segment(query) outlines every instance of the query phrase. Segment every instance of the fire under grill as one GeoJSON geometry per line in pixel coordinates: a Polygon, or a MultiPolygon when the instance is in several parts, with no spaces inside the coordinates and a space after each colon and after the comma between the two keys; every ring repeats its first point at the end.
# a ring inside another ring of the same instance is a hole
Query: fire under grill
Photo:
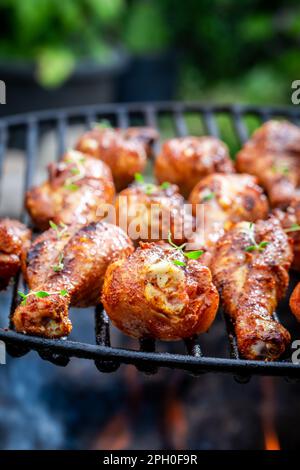
{"type": "MultiPolygon", "coordinates": [[[[3,166],[7,149],[15,145],[24,150],[25,169],[23,181],[13,183],[23,185],[24,192],[32,185],[38,154],[38,146],[41,135],[47,131],[54,132],[58,157],[66,148],[66,137],[70,127],[79,124],[89,128],[96,121],[107,119],[113,126],[126,127],[130,125],[147,125],[158,129],[164,138],[176,135],[203,134],[215,136],[227,141],[235,151],[246,141],[251,131],[263,122],[271,118],[285,118],[295,123],[300,123],[300,111],[296,108],[283,108],[228,105],[212,106],[193,103],[156,103],[123,104],[99,105],[40,112],[8,117],[0,119],[0,178],[3,173],[3,166]]],[[[94,342],[73,341],[68,339],[53,340],[19,334],[15,332],[9,319],[18,302],[18,290],[22,284],[21,274],[14,279],[10,309],[7,313],[9,328],[0,328],[0,340],[5,342],[7,352],[12,356],[17,357],[23,356],[31,350],[37,351],[41,358],[60,366],[66,366],[72,357],[93,360],[100,372],[115,372],[121,364],[134,364],[138,370],[154,375],[160,367],[179,369],[198,375],[207,372],[232,373],[239,382],[246,382],[254,374],[286,377],[293,380],[300,379],[300,366],[291,361],[292,349],[288,350],[282,360],[274,362],[251,361],[240,358],[232,325],[219,311],[218,316],[226,333],[228,353],[212,354],[209,350],[204,353],[200,344],[202,337],[189,339],[184,342],[184,353],[173,352],[173,346],[163,352],[158,352],[156,343],[151,340],[142,340],[136,349],[111,346],[111,329],[109,319],[100,305],[96,307],[94,317],[94,342]]],[[[279,307],[276,315],[280,321],[291,322],[288,327],[292,335],[292,340],[300,339],[300,330],[288,309],[288,304],[286,300],[279,307]]],[[[28,224],[28,217],[24,212],[20,220],[28,224]]],[[[291,275],[291,289],[297,280],[297,276],[291,275]]],[[[158,150],[159,142],[154,150],[156,154],[158,150]]]]}

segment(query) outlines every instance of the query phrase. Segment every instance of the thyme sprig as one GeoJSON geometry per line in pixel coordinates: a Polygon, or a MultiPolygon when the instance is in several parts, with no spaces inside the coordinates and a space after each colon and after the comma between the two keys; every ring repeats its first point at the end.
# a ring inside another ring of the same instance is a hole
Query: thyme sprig
{"type": "Polygon", "coordinates": [[[247,246],[245,249],[246,252],[258,251],[262,252],[269,243],[268,241],[262,241],[259,243],[256,242],[254,231],[254,225],[252,221],[249,225],[249,228],[246,233],[249,237],[251,241],[252,245],[247,246]]]}
{"type": "Polygon", "coordinates": [[[293,224],[289,227],[283,230],[287,233],[298,231],[300,230],[300,225],[296,223],[293,224]]]}
{"type": "Polygon", "coordinates": [[[23,299],[21,303],[21,305],[25,305],[28,297],[33,295],[37,297],[38,298],[44,298],[54,294],[58,294],[62,296],[66,296],[68,293],[69,292],[65,289],[63,289],[61,290],[52,292],[42,291],[44,290],[37,291],[33,291],[26,294],[24,292],[18,291],[18,295],[23,299]]]}
{"type": "MultiPolygon", "coordinates": [[[[172,240],[172,236],[170,231],[169,230],[168,237],[168,242],[172,248],[173,248],[179,252],[184,256],[189,259],[197,259],[205,252],[202,250],[198,250],[186,252],[182,250],[184,250],[187,244],[188,243],[184,243],[181,245],[176,245],[172,240]]],[[[183,262],[175,259],[176,260],[172,260],[173,264],[180,266],[186,266],[186,263],[183,262]]]]}
{"type": "Polygon", "coordinates": [[[152,183],[146,183],[143,175],[139,173],[135,173],[134,177],[136,182],[139,184],[144,186],[144,190],[147,195],[151,195],[157,188],[163,190],[167,189],[170,187],[170,183],[166,181],[162,183],[162,184],[158,186],[152,183]]]}
{"type": "Polygon", "coordinates": [[[53,271],[55,272],[59,272],[63,270],[64,266],[64,257],[63,253],[60,253],[58,257],[58,263],[52,266],[53,271]]]}
{"type": "Polygon", "coordinates": [[[66,159],[66,163],[74,164],[76,166],[73,166],[70,170],[72,176],[71,176],[67,178],[66,179],[64,183],[64,188],[72,191],[76,191],[80,187],[75,183],[78,181],[82,179],[85,175],[85,167],[84,169],[83,164],[85,161],[85,157],[80,157],[82,158],[71,160],[73,159],[67,160],[66,159]]]}
{"type": "Polygon", "coordinates": [[[58,225],[51,220],[49,222],[50,227],[54,230],[55,230],[58,241],[64,234],[65,236],[68,227],[62,222],[61,221],[58,225]]]}
{"type": "Polygon", "coordinates": [[[209,192],[202,197],[202,201],[200,202],[206,202],[214,198],[215,197],[215,193],[213,192],[209,192]]]}

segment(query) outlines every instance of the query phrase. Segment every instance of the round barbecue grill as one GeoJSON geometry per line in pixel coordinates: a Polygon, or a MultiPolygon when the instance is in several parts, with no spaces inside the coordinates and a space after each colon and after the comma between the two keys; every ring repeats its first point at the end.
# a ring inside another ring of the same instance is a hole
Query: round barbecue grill
{"type": "MultiPolygon", "coordinates": [[[[154,374],[161,367],[181,369],[196,375],[208,372],[219,372],[232,373],[239,382],[246,382],[252,374],[281,376],[293,379],[300,379],[300,365],[291,362],[291,350],[287,352],[285,358],[275,362],[251,361],[240,358],[232,326],[229,320],[224,317],[230,354],[218,357],[207,356],[202,353],[199,338],[191,338],[185,341],[185,354],[166,352],[156,352],[155,342],[149,339],[140,341],[139,350],[113,347],[110,340],[110,321],[100,304],[95,310],[95,340],[93,344],[73,341],[66,339],[53,340],[16,333],[9,319],[18,302],[18,290],[21,276],[17,276],[14,281],[10,312],[7,312],[9,328],[0,328],[0,339],[5,343],[7,352],[12,356],[17,357],[23,356],[31,350],[37,351],[41,358],[60,366],[66,366],[72,357],[93,360],[100,372],[113,372],[122,364],[132,364],[145,373],[154,374]]],[[[25,136],[24,155],[26,167],[24,182],[20,182],[26,191],[32,184],[37,156],[38,141],[43,128],[52,129],[56,132],[57,154],[61,155],[65,151],[67,128],[74,123],[84,124],[89,129],[94,122],[107,118],[112,125],[126,128],[134,120],[140,125],[147,125],[159,129],[160,118],[167,117],[172,123],[175,135],[183,136],[189,134],[187,122],[187,117],[194,116],[201,120],[206,134],[221,138],[218,120],[219,115],[226,116],[238,145],[243,144],[250,134],[247,125],[248,116],[254,117],[262,122],[273,117],[283,117],[295,123],[300,123],[300,110],[296,108],[283,108],[228,105],[205,105],[194,103],[151,103],[98,105],[49,111],[43,111],[27,114],[7,117],[0,120],[0,178],[6,151],[15,136],[25,136]]],[[[280,307],[277,313],[279,320],[288,313],[285,308],[280,307]]],[[[21,221],[28,223],[28,217],[24,214],[21,221]]]]}

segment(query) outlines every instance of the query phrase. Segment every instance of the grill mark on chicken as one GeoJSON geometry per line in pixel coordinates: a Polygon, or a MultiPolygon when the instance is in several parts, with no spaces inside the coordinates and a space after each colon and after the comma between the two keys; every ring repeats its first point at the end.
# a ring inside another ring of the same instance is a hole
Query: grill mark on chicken
{"type": "Polygon", "coordinates": [[[282,229],[278,220],[273,217],[266,221],[258,221],[255,225],[255,240],[258,245],[262,240],[268,243],[261,251],[255,250],[247,253],[246,248],[254,243],[249,234],[249,222],[240,222],[232,228],[218,241],[211,267],[214,281],[219,290],[222,303],[226,313],[231,317],[234,325],[239,350],[242,356],[248,359],[254,359],[275,360],[282,355],[290,341],[290,335],[286,329],[272,318],[278,302],[285,294],[289,279],[288,272],[292,259],[292,251],[288,238],[282,229]]]}
{"type": "Polygon", "coordinates": [[[19,305],[13,315],[13,320],[17,331],[24,333],[50,337],[58,337],[67,335],[71,330],[71,323],[68,317],[68,306],[85,307],[97,305],[100,301],[104,275],[109,263],[123,257],[127,257],[133,250],[132,243],[125,233],[118,227],[110,224],[96,222],[84,227],[70,226],[61,238],[58,238],[55,229],[50,229],[42,234],[35,240],[29,253],[25,275],[31,294],[24,304],[19,305]],[[50,295],[44,298],[38,298],[33,293],[38,291],[47,291],[50,295]],[[58,271],[54,271],[54,267],[61,256],[63,266],[58,271]],[[65,289],[68,293],[65,297],[58,293],[65,289]]]}

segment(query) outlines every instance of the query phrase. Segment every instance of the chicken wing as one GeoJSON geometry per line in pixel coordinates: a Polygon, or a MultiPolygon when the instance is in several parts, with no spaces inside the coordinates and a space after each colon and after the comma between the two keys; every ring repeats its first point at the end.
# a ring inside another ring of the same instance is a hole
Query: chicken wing
{"type": "Polygon", "coordinates": [[[225,311],[230,317],[234,325],[239,351],[244,358],[253,359],[275,360],[283,354],[290,340],[290,335],[286,329],[272,317],[278,302],[285,294],[289,279],[288,271],[292,260],[292,250],[287,236],[276,218],[271,218],[265,221],[259,221],[254,225],[244,222],[240,222],[233,227],[218,241],[211,267],[214,281],[219,291],[221,300],[225,311]]]}
{"type": "Polygon", "coordinates": [[[1,219],[0,222],[0,291],[6,288],[11,278],[15,276],[25,261],[26,255],[30,245],[31,231],[23,224],[17,220],[7,219],[1,219]]]}
{"type": "Polygon", "coordinates": [[[186,235],[192,232],[193,219],[192,214],[185,210],[185,202],[183,196],[179,194],[177,186],[166,182],[161,185],[141,182],[142,183],[136,183],[130,187],[120,192],[116,202],[116,208],[117,224],[127,231],[128,235],[134,240],[154,241],[163,240],[167,240],[169,232],[171,232],[172,238],[176,243],[181,244],[186,240],[186,235]]]}
{"type": "Polygon", "coordinates": [[[190,195],[189,200],[193,207],[193,214],[198,220],[196,229],[189,241],[192,244],[191,249],[202,249],[206,251],[205,260],[205,264],[208,263],[212,255],[216,243],[221,236],[234,224],[240,221],[253,221],[266,218],[268,213],[268,204],[267,199],[262,190],[257,184],[257,180],[252,176],[244,174],[219,174],[215,173],[206,177],[197,184],[190,195]],[[201,206],[202,212],[199,211],[201,206]]]}
{"type": "Polygon", "coordinates": [[[237,155],[236,167],[239,172],[245,172],[256,176],[259,182],[265,189],[269,198],[272,207],[287,207],[295,196],[299,195],[300,173],[300,127],[286,121],[279,121],[271,120],[262,125],[259,129],[255,131],[251,139],[248,141],[237,155]]]}
{"type": "Polygon", "coordinates": [[[49,176],[49,180],[40,185],[29,190],[26,195],[25,202],[26,207],[30,215],[36,226],[42,230],[49,228],[50,219],[56,223],[62,222],[66,224],[78,223],[85,224],[94,221],[101,220],[99,208],[104,204],[113,202],[115,192],[111,174],[109,167],[100,161],[76,151],[70,150],[64,156],[61,162],[50,164],[48,168],[49,176]]]}
{"type": "Polygon", "coordinates": [[[104,127],[100,125],[96,125],[94,129],[84,134],[79,140],[76,148],[82,152],[93,156],[103,161],[110,166],[115,184],[118,191],[124,189],[133,181],[135,173],[142,173],[146,165],[147,158],[151,153],[151,146],[158,137],[158,133],[155,129],[144,127],[136,127],[125,129],[116,129],[104,127]]]}
{"type": "Polygon", "coordinates": [[[187,197],[196,184],[203,178],[208,175],[215,172],[224,173],[234,173],[234,168],[230,158],[227,146],[217,138],[204,136],[202,137],[190,137],[174,138],[164,143],[160,154],[157,158],[155,164],[155,176],[159,182],[168,181],[178,186],[182,194],[187,197]]]}
{"type": "Polygon", "coordinates": [[[94,222],[83,227],[73,226],[56,227],[48,230],[42,234],[34,241],[27,257],[27,266],[25,277],[30,289],[29,293],[17,308],[13,316],[13,321],[17,331],[30,334],[49,337],[58,337],[67,335],[71,329],[71,323],[68,317],[68,306],[86,307],[98,304],[100,301],[104,275],[109,263],[118,259],[126,257],[133,252],[132,242],[119,227],[102,222],[94,222]]]}
{"type": "Polygon", "coordinates": [[[136,251],[126,259],[116,261],[109,266],[105,276],[102,299],[105,310],[115,325],[122,331],[128,335],[137,338],[150,337],[170,341],[189,337],[207,330],[214,320],[218,307],[219,300],[217,291],[212,282],[210,270],[194,259],[187,261],[182,253],[166,244],[148,243],[141,242],[136,251]]]}

